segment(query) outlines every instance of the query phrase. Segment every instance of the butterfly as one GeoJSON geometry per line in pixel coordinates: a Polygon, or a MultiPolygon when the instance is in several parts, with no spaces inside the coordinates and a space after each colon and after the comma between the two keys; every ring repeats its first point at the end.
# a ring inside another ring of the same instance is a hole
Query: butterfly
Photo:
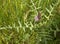
{"type": "Polygon", "coordinates": [[[35,19],[35,23],[36,22],[40,21],[41,17],[41,14],[38,10],[38,15],[36,15],[34,19],[35,19]]]}

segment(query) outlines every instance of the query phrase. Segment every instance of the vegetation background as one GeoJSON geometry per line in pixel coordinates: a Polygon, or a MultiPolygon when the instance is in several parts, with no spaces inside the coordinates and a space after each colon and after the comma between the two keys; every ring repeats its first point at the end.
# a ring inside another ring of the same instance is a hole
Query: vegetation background
{"type": "Polygon", "coordinates": [[[60,0],[0,0],[0,44],[60,44],[60,0]],[[35,18],[36,15],[37,17],[38,11],[42,14],[40,14],[41,16],[39,17],[41,17],[39,21],[40,22],[35,22],[34,18],[35,18]]]}

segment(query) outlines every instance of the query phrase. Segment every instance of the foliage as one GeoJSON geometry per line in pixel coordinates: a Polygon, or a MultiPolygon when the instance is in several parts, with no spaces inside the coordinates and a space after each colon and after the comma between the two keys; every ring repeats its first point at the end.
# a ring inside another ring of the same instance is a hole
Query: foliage
{"type": "Polygon", "coordinates": [[[60,0],[0,0],[0,44],[60,44],[60,35],[59,37],[60,29],[60,0]],[[42,14],[41,15],[40,17],[41,17],[39,22],[35,22],[34,18],[35,18],[36,15],[37,17],[38,11],[42,14]]]}

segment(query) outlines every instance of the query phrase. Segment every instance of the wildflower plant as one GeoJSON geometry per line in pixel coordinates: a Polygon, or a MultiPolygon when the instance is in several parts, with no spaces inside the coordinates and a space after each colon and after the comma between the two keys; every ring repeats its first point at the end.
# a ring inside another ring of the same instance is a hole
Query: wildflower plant
{"type": "Polygon", "coordinates": [[[0,44],[60,44],[60,35],[59,37],[60,29],[60,0],[23,0],[25,1],[21,0],[0,0],[0,44]]]}

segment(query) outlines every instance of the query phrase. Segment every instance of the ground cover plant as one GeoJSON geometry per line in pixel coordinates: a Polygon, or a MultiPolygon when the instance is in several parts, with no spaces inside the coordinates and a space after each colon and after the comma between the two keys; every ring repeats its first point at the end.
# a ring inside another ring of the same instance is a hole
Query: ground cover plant
{"type": "Polygon", "coordinates": [[[0,44],[60,44],[60,0],[0,0],[0,44]]]}

